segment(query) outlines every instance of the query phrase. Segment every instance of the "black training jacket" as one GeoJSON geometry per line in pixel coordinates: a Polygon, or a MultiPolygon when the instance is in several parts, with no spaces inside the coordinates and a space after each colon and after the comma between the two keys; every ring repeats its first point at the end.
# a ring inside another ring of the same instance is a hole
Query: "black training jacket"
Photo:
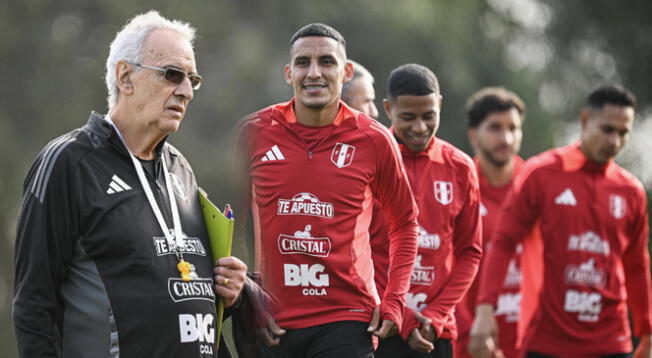
{"type": "MultiPolygon", "coordinates": [[[[198,278],[186,284],[180,280],[176,257],[169,247],[144,193],[128,153],[114,129],[100,114],[92,113],[86,125],[51,141],[39,154],[25,180],[23,202],[18,223],[15,250],[15,280],[13,315],[20,357],[140,357],[216,357],[215,342],[217,328],[210,249],[197,195],[197,185],[191,168],[183,156],[164,140],[156,148],[157,158],[166,157],[185,235],[184,258],[194,265],[198,278]]],[[[172,219],[161,160],[157,159],[146,175],[168,226],[172,229],[172,219]]]]}

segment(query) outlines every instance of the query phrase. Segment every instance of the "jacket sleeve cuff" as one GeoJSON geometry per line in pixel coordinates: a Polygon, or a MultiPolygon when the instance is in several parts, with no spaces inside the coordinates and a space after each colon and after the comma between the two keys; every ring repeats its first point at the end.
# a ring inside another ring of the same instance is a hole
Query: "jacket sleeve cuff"
{"type": "Polygon", "coordinates": [[[634,325],[635,336],[640,339],[641,337],[649,335],[652,335],[652,324],[649,320],[645,320],[642,322],[635,322],[634,325]]]}
{"type": "Polygon", "coordinates": [[[444,329],[444,323],[446,322],[442,322],[442,320],[433,319],[431,318],[432,319],[431,324],[436,334],[437,339],[438,338],[442,336],[444,329]]]}
{"type": "Polygon", "coordinates": [[[434,307],[431,306],[427,308],[421,313],[432,322],[430,323],[434,330],[437,338],[441,337],[443,333],[445,327],[448,322],[448,316],[439,314],[437,310],[434,310],[434,307]]]}
{"type": "Polygon", "coordinates": [[[400,310],[400,305],[391,304],[391,302],[383,301],[380,305],[380,309],[379,311],[381,320],[387,319],[392,321],[397,327],[401,327],[403,320],[403,313],[401,309],[400,310]]]}
{"type": "Polygon", "coordinates": [[[400,326],[399,333],[406,343],[409,338],[410,334],[414,328],[419,328],[419,324],[413,312],[409,307],[404,310],[403,320],[403,324],[400,326]]]}

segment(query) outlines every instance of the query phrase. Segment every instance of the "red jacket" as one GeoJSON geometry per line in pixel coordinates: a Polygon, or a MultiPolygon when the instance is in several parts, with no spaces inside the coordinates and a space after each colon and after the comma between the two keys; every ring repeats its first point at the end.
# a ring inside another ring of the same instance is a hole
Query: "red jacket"
{"type": "MultiPolygon", "coordinates": [[[[457,334],[454,313],[455,306],[463,297],[476,274],[482,252],[479,191],[477,175],[472,161],[465,153],[439,138],[433,138],[426,150],[416,153],[401,144],[401,152],[419,210],[419,231],[418,235],[419,245],[416,262],[412,274],[411,283],[407,298],[405,318],[400,333],[406,341],[411,331],[420,326],[411,310],[416,310],[432,320],[432,325],[439,338],[455,339],[457,334]]],[[[386,272],[385,266],[375,265],[377,270],[386,272]]],[[[383,250],[382,245],[374,244],[374,250],[383,250]]],[[[385,256],[377,251],[374,256],[385,256]]]]}
{"type": "Polygon", "coordinates": [[[511,255],[517,243],[523,242],[522,267],[523,274],[521,318],[518,330],[524,329],[523,350],[554,356],[575,357],[588,357],[630,352],[632,348],[627,306],[631,309],[635,331],[638,336],[652,333],[650,269],[648,249],[648,215],[644,189],[637,179],[612,161],[601,165],[587,159],[576,144],[545,152],[529,160],[514,184],[513,191],[508,197],[487,260],[487,269],[482,276],[479,302],[494,304],[511,255]],[[538,221],[541,234],[540,239],[522,240],[538,221]]]}
{"type": "Polygon", "coordinates": [[[401,325],[404,298],[416,252],[416,218],[418,211],[411,192],[396,142],[386,128],[375,121],[340,102],[340,109],[332,125],[320,128],[302,126],[296,122],[292,101],[264,108],[246,120],[244,131],[251,183],[252,207],[257,248],[257,262],[261,270],[264,286],[281,302],[281,309],[274,317],[282,328],[294,329],[347,320],[370,322],[373,309],[380,303],[381,317],[401,325]],[[390,248],[390,278],[381,301],[374,284],[368,232],[374,198],[380,202],[388,218],[391,232],[387,244],[390,248]]]}
{"type": "MultiPolygon", "coordinates": [[[[514,252],[509,262],[509,269],[505,276],[498,296],[496,314],[499,335],[498,339],[499,347],[507,358],[517,357],[517,352],[515,348],[517,327],[520,308],[520,284],[521,280],[520,265],[520,246],[514,252]]],[[[479,179],[481,199],[481,206],[483,246],[484,252],[488,252],[491,243],[492,235],[496,228],[499,215],[501,211],[501,206],[506,198],[513,181],[498,187],[492,185],[482,171],[476,158],[474,161],[479,179]]],[[[484,256],[481,262],[479,272],[471,287],[456,309],[456,318],[459,332],[458,347],[455,351],[456,358],[471,357],[467,350],[470,331],[474,318],[480,277],[487,268],[484,256]]],[[[519,174],[523,165],[523,161],[519,156],[514,156],[514,163],[512,179],[519,174]]]]}

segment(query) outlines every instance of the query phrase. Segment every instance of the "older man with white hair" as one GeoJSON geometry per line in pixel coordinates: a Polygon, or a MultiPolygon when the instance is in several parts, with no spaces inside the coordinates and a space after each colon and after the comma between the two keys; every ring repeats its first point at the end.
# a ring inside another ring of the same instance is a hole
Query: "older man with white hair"
{"type": "Polygon", "coordinates": [[[375,101],[374,78],[370,72],[363,66],[357,62],[349,59],[348,62],[352,63],[354,71],[351,81],[344,83],[342,88],[341,99],[352,108],[361,112],[375,119],[378,118],[379,113],[374,101],[375,101]]]}
{"type": "Polygon", "coordinates": [[[195,31],[189,24],[165,19],[154,11],[132,18],[114,38],[107,61],[108,113],[103,115],[93,112],[85,125],[51,141],[38,155],[27,176],[17,232],[15,283],[13,307],[16,336],[20,357],[217,357],[216,340],[217,324],[216,297],[222,297],[227,307],[233,306],[242,289],[246,271],[245,264],[233,256],[213,261],[197,195],[197,184],[191,168],[181,153],[166,141],[167,136],[177,131],[201,78],[197,73],[193,48],[195,31]]]}

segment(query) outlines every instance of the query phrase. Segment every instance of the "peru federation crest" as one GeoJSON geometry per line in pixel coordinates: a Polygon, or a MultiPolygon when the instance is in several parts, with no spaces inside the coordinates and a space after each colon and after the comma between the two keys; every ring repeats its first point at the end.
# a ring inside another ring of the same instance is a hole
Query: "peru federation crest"
{"type": "Polygon", "coordinates": [[[612,194],[609,199],[609,207],[611,215],[616,219],[620,219],[624,217],[626,213],[626,201],[622,196],[618,195],[612,194]]]}
{"type": "Polygon", "coordinates": [[[331,162],[339,168],[347,167],[351,164],[354,156],[355,151],[355,147],[350,145],[341,143],[337,143],[333,149],[331,156],[331,162]]]}
{"type": "Polygon", "coordinates": [[[451,182],[443,181],[434,181],[434,195],[436,200],[443,205],[449,205],[453,200],[453,186],[451,182]]]}

